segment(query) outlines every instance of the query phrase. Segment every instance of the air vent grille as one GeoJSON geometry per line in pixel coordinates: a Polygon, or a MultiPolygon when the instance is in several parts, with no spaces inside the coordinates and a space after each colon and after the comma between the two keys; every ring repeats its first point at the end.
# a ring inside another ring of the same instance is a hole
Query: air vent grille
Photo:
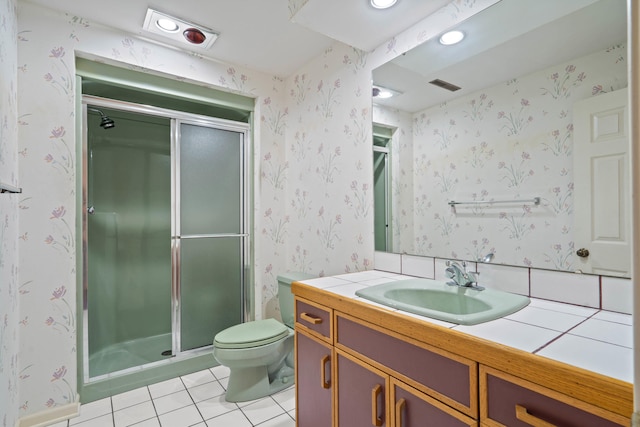
{"type": "Polygon", "coordinates": [[[436,79],[434,80],[429,82],[429,83],[453,92],[461,89],[462,88],[453,84],[440,79],[436,79]]]}

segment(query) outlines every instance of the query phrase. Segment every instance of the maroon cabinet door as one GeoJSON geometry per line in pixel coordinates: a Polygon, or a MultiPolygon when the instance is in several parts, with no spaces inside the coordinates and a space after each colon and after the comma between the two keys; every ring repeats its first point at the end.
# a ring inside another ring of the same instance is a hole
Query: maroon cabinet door
{"type": "Polygon", "coordinates": [[[387,377],[380,373],[374,372],[351,358],[337,352],[336,356],[337,362],[337,427],[350,427],[373,426],[382,427],[390,425],[388,418],[389,414],[386,406],[387,398],[387,377]]]}
{"type": "Polygon", "coordinates": [[[296,395],[297,427],[332,427],[332,390],[333,386],[331,381],[332,363],[332,352],[331,347],[313,339],[300,332],[296,332],[296,368],[297,374],[296,395]]]}
{"type": "Polygon", "coordinates": [[[444,404],[436,402],[434,400],[407,386],[400,386],[397,384],[393,384],[393,399],[395,423],[395,427],[465,427],[478,425],[474,420],[460,413],[451,408],[446,408],[444,404]]]}

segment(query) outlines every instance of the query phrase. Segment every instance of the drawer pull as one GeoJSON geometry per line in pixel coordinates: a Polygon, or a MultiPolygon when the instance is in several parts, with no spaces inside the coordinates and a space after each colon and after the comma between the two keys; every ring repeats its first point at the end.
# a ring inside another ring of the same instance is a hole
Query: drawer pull
{"type": "Polygon", "coordinates": [[[527,408],[520,405],[515,405],[516,413],[516,417],[517,419],[526,423],[534,427],[556,427],[555,425],[545,421],[528,413],[527,408]]]}
{"type": "Polygon", "coordinates": [[[330,381],[326,381],[326,366],[329,361],[330,363],[330,355],[325,355],[321,360],[321,384],[323,389],[328,389],[332,386],[330,381]]]}
{"type": "Polygon", "coordinates": [[[383,420],[378,417],[378,403],[379,397],[382,392],[382,386],[378,383],[372,390],[372,396],[371,394],[372,404],[372,425],[378,427],[382,426],[383,420]]]}
{"type": "Polygon", "coordinates": [[[323,319],[319,317],[312,316],[305,312],[304,312],[300,314],[300,318],[305,321],[314,325],[317,325],[322,323],[323,319]]]}
{"type": "Polygon", "coordinates": [[[402,417],[404,409],[406,402],[404,398],[402,398],[396,402],[395,409],[395,427],[402,427],[402,417]]]}

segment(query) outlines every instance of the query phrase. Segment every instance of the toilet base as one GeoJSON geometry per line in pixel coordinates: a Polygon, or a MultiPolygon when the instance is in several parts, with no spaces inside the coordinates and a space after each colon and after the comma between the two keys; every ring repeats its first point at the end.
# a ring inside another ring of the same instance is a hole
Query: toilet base
{"type": "Polygon", "coordinates": [[[225,398],[229,402],[242,402],[257,399],[268,396],[289,387],[294,384],[294,369],[284,363],[283,366],[274,375],[270,376],[266,366],[237,368],[230,368],[229,380],[225,398]]]}

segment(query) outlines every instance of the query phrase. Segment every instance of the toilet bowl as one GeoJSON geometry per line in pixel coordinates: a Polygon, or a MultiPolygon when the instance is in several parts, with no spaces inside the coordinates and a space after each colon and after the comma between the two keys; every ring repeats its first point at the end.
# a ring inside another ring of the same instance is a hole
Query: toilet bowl
{"type": "Polygon", "coordinates": [[[220,332],[215,336],[213,355],[221,365],[229,367],[230,373],[225,399],[230,402],[239,402],[261,398],[277,392],[292,385],[294,381],[294,363],[293,358],[294,336],[294,305],[290,287],[293,281],[308,279],[314,277],[304,273],[289,273],[278,277],[279,292],[278,296],[283,323],[273,319],[258,320],[235,325],[220,332]]]}

